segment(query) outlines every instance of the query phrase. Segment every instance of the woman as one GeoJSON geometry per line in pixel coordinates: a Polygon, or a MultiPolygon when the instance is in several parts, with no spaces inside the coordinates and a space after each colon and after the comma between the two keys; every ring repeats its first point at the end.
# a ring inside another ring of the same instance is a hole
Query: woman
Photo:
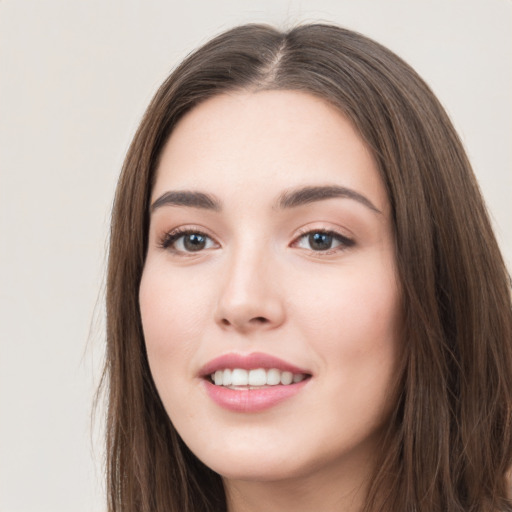
{"type": "Polygon", "coordinates": [[[128,153],[117,190],[112,222],[107,298],[109,408],[107,438],[109,505],[111,511],[330,510],[359,511],[487,511],[512,510],[507,494],[507,472],[511,464],[512,319],[509,280],[474,177],[457,135],[440,104],[415,72],[387,49],[356,33],[326,25],[308,25],[283,33],[269,27],[248,25],[223,33],[187,58],[161,86],[146,113],[128,153]]]}

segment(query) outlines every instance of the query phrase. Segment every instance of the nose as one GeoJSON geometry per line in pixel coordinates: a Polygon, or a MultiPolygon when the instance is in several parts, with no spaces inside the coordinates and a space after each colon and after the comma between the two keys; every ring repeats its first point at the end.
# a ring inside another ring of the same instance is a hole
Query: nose
{"type": "Polygon", "coordinates": [[[227,268],[223,277],[215,317],[216,322],[224,329],[247,333],[255,331],[275,329],[285,321],[285,309],[278,278],[278,270],[271,260],[263,255],[253,255],[246,257],[234,257],[232,261],[226,263],[227,268]]]}

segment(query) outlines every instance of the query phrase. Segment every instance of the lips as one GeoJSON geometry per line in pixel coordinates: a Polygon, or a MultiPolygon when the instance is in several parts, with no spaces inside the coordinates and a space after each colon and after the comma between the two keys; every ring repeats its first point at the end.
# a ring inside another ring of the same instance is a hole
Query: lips
{"type": "Polygon", "coordinates": [[[272,407],[289,398],[293,397],[304,387],[311,377],[311,373],[278,358],[262,353],[253,353],[248,355],[228,354],[219,357],[206,364],[200,371],[206,391],[210,397],[217,405],[234,412],[258,412],[272,407]]]}
{"type": "Polygon", "coordinates": [[[238,368],[248,370],[260,368],[268,369],[275,368],[281,371],[286,371],[297,374],[301,373],[306,374],[311,374],[306,370],[295,366],[283,360],[267,354],[261,353],[253,353],[245,355],[230,353],[214,359],[206,364],[199,372],[201,376],[208,376],[218,370],[230,369],[234,369],[238,368]]]}

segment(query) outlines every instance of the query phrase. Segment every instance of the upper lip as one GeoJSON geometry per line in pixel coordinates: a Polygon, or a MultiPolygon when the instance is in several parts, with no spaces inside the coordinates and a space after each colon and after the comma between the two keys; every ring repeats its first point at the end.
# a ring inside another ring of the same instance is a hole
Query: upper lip
{"type": "Polygon", "coordinates": [[[283,371],[288,371],[297,374],[311,374],[308,371],[291,364],[283,360],[268,354],[255,352],[250,354],[245,355],[233,353],[222,355],[208,362],[201,368],[199,372],[201,376],[208,376],[218,370],[231,369],[239,368],[248,370],[260,368],[269,369],[274,368],[283,371]]]}

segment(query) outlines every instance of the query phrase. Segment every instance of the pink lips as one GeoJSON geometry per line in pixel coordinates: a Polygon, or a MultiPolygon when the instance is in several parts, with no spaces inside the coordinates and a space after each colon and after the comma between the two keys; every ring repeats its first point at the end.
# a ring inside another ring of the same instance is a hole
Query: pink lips
{"type": "Polygon", "coordinates": [[[216,371],[222,369],[231,369],[238,368],[248,370],[258,368],[264,368],[266,369],[275,368],[281,371],[289,371],[293,373],[299,373],[308,374],[310,372],[292,365],[278,358],[262,353],[253,353],[245,355],[230,353],[214,359],[205,365],[199,372],[201,376],[207,376],[216,371]]]}
{"type": "Polygon", "coordinates": [[[300,382],[288,385],[279,385],[266,387],[259,389],[241,389],[234,390],[226,387],[214,385],[207,377],[218,370],[239,368],[248,370],[259,368],[269,369],[275,368],[281,371],[288,371],[296,374],[300,373],[310,375],[310,372],[290,364],[278,358],[262,353],[253,353],[245,356],[231,353],[219,357],[207,363],[199,372],[203,380],[203,384],[208,395],[217,405],[234,412],[259,412],[272,407],[287,399],[291,398],[304,388],[310,379],[306,379],[300,382]]]}

